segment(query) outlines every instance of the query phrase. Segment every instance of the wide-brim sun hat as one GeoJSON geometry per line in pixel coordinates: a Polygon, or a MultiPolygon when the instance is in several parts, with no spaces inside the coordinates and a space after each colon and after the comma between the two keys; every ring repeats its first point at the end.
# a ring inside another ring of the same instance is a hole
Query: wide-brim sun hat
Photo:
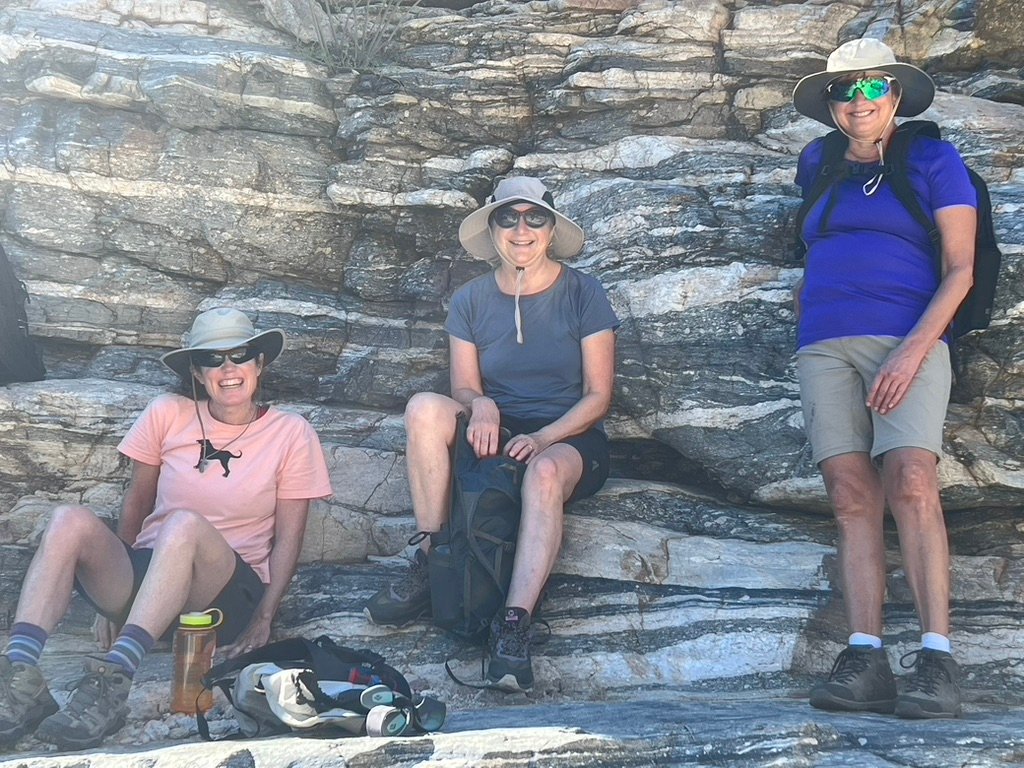
{"type": "Polygon", "coordinates": [[[225,351],[245,346],[257,347],[264,356],[264,366],[270,363],[278,357],[284,348],[285,342],[284,332],[278,328],[257,332],[248,317],[237,309],[221,307],[203,312],[195,318],[191,330],[184,335],[181,348],[166,353],[159,359],[170,369],[181,376],[190,377],[191,352],[201,350],[225,351]]]}
{"type": "Polygon", "coordinates": [[[895,114],[905,117],[913,117],[927,109],[933,101],[935,90],[934,83],[929,75],[914,65],[898,62],[890,48],[880,40],[869,38],[848,41],[841,45],[828,56],[825,70],[802,78],[793,90],[793,105],[799,113],[831,127],[836,127],[824,93],[825,86],[832,80],[847,74],[865,71],[881,71],[889,73],[898,80],[901,88],[901,98],[895,114]]]}
{"type": "Polygon", "coordinates": [[[582,228],[555,209],[552,195],[538,178],[523,176],[517,176],[504,179],[498,183],[489,201],[464,219],[459,228],[459,239],[466,251],[478,258],[494,262],[500,258],[493,241],[489,226],[489,217],[492,211],[503,205],[521,202],[544,208],[552,212],[556,219],[548,254],[557,259],[571,258],[582,250],[585,238],[582,228]]]}

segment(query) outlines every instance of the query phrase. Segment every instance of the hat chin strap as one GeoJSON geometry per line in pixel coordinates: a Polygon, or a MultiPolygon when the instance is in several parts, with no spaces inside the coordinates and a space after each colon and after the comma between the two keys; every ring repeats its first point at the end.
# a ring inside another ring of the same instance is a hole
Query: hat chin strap
{"type": "Polygon", "coordinates": [[[881,160],[882,150],[882,143],[890,126],[896,118],[896,111],[899,110],[899,104],[903,99],[903,94],[901,93],[893,102],[893,111],[889,114],[889,118],[883,126],[878,138],[870,140],[855,137],[846,132],[836,119],[836,107],[828,103],[828,112],[831,113],[831,117],[836,125],[837,130],[853,142],[860,144],[875,144],[879,149],[879,155],[881,160]]]}
{"type": "Polygon", "coordinates": [[[498,246],[494,231],[489,228],[492,244],[502,263],[515,268],[516,274],[514,300],[514,321],[516,329],[516,337],[518,345],[524,344],[524,336],[522,326],[522,317],[520,307],[520,299],[522,288],[522,284],[525,277],[526,267],[515,265],[505,259],[498,246]]]}
{"type": "Polygon", "coordinates": [[[864,194],[868,196],[873,195],[880,185],[884,177],[885,171],[885,161],[884,157],[886,132],[893,123],[902,97],[902,93],[894,101],[890,115],[883,126],[879,135],[876,139],[870,141],[856,138],[843,129],[839,122],[835,118],[835,109],[830,103],[829,107],[832,117],[837,129],[852,142],[860,144],[872,144],[877,149],[881,170],[863,185],[864,194]]]}

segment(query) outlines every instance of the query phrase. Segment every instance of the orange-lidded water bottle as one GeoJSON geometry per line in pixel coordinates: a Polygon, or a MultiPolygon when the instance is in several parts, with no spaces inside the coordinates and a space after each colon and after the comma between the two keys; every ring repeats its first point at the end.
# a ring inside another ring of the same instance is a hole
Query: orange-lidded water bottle
{"type": "Polygon", "coordinates": [[[215,608],[206,611],[182,613],[179,617],[179,624],[174,633],[172,646],[174,659],[174,672],[172,682],[172,694],[171,711],[189,714],[208,711],[212,705],[212,691],[204,690],[202,678],[211,668],[213,655],[216,648],[216,628],[223,621],[223,613],[215,608]]]}

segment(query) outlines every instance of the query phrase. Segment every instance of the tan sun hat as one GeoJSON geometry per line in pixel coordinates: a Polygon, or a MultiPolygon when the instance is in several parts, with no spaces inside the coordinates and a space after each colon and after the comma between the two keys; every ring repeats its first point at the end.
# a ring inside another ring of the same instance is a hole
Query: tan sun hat
{"type": "Polygon", "coordinates": [[[489,215],[497,208],[508,203],[523,202],[545,208],[553,213],[556,220],[550,246],[550,256],[561,259],[574,257],[582,248],[585,240],[583,231],[575,222],[555,210],[552,195],[540,180],[534,177],[518,176],[504,179],[498,183],[488,203],[470,214],[464,219],[459,229],[459,239],[465,250],[477,258],[493,261],[499,259],[489,228],[489,215]]]}
{"type": "Polygon", "coordinates": [[[863,38],[843,43],[828,56],[825,70],[802,78],[793,90],[794,106],[798,112],[830,127],[835,126],[824,92],[825,86],[832,80],[847,74],[865,71],[884,71],[895,77],[900,84],[902,96],[895,114],[910,117],[918,115],[930,106],[934,98],[935,86],[930,76],[916,66],[897,62],[891,49],[878,39],[863,38]]]}
{"type": "Polygon", "coordinates": [[[171,370],[187,378],[190,371],[190,356],[193,351],[202,350],[226,351],[244,346],[257,347],[264,356],[264,365],[269,364],[279,356],[285,346],[285,336],[281,328],[257,332],[246,315],[237,309],[220,307],[203,312],[196,317],[190,331],[183,336],[183,347],[164,354],[160,359],[171,370]]]}

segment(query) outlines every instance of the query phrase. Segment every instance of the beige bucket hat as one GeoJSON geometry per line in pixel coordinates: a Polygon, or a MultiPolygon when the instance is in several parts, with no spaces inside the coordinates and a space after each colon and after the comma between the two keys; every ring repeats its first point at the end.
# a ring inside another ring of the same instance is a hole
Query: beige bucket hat
{"type": "Polygon", "coordinates": [[[183,336],[183,347],[164,354],[160,359],[171,370],[187,378],[190,374],[190,353],[197,350],[229,350],[244,346],[256,346],[264,356],[264,365],[269,364],[279,356],[285,346],[285,334],[280,328],[257,332],[246,315],[237,309],[221,307],[205,311],[196,317],[190,331],[183,336]]]}
{"type": "Polygon", "coordinates": [[[918,115],[930,106],[934,98],[935,86],[930,76],[916,66],[897,62],[891,49],[882,41],[870,38],[863,38],[843,43],[827,57],[826,70],[803,77],[797,84],[793,92],[794,106],[798,112],[830,127],[835,126],[824,92],[825,86],[832,80],[844,75],[864,71],[884,71],[895,77],[900,85],[902,95],[896,112],[898,116],[910,117],[918,115]]]}
{"type": "Polygon", "coordinates": [[[585,237],[582,229],[575,222],[555,210],[552,194],[538,178],[524,176],[505,178],[498,183],[489,201],[464,219],[459,229],[459,239],[465,250],[477,258],[493,261],[499,259],[489,228],[489,215],[497,208],[508,203],[527,202],[551,211],[556,219],[550,247],[550,256],[559,259],[573,258],[582,249],[585,237]]]}

